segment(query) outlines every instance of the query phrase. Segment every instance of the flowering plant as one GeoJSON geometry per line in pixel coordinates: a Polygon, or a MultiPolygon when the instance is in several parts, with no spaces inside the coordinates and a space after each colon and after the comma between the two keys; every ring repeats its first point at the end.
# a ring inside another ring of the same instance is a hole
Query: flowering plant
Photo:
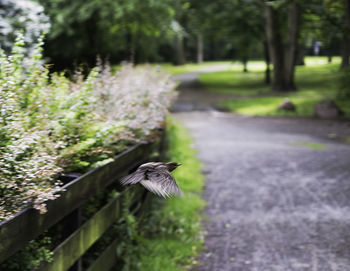
{"type": "Polygon", "coordinates": [[[168,108],[175,97],[174,84],[169,75],[150,67],[136,68],[131,65],[125,65],[115,74],[111,72],[108,65],[98,65],[85,77],[78,71],[71,81],[61,73],[49,75],[49,70],[43,63],[41,57],[41,41],[36,47],[35,52],[29,59],[25,57],[23,38],[20,34],[11,54],[7,56],[0,50],[0,221],[4,221],[20,210],[29,205],[41,211],[46,212],[45,201],[57,198],[61,185],[57,178],[61,172],[79,171],[83,172],[102,163],[110,161],[114,154],[128,147],[129,143],[149,139],[153,130],[161,126],[168,108]]]}

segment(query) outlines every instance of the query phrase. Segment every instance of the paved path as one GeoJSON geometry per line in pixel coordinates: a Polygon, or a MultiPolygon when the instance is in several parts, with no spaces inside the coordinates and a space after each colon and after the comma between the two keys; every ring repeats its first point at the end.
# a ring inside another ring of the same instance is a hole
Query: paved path
{"type": "Polygon", "coordinates": [[[308,120],[244,117],[210,110],[199,112],[184,112],[174,114],[192,133],[207,175],[207,182],[204,196],[208,203],[205,213],[208,218],[205,227],[207,232],[204,252],[198,257],[201,264],[194,268],[198,271],[232,271],[236,270],[249,271],[290,271],[330,271],[334,270],[345,271],[350,270],[350,146],[328,138],[329,134],[350,135],[350,123],[308,120]],[[326,149],[314,149],[304,146],[302,142],[321,143],[326,149]]]}
{"type": "Polygon", "coordinates": [[[173,106],[173,111],[178,112],[187,112],[196,110],[197,111],[203,111],[212,110],[217,107],[217,103],[222,100],[229,98],[233,98],[233,95],[225,94],[219,94],[207,91],[203,96],[203,85],[199,84],[197,80],[198,76],[202,73],[214,72],[217,71],[224,70],[230,67],[230,64],[225,64],[221,65],[216,65],[212,67],[209,67],[200,72],[195,72],[177,75],[173,78],[181,83],[178,88],[180,92],[178,99],[173,106]]]}

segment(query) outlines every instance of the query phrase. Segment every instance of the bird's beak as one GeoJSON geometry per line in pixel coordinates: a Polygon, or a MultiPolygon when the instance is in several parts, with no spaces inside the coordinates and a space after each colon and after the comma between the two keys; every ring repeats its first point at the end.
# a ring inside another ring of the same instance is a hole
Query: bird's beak
{"type": "Polygon", "coordinates": [[[177,166],[183,165],[181,163],[177,163],[177,166]]]}

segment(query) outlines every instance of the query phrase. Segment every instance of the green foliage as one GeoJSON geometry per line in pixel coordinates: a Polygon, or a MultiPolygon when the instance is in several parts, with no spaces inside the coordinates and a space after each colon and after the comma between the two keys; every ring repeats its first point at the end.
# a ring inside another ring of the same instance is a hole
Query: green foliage
{"type": "MultiPolygon", "coordinates": [[[[203,187],[203,177],[200,164],[196,157],[196,150],[191,147],[192,141],[188,134],[187,130],[172,119],[168,117],[167,122],[168,145],[167,152],[167,160],[176,161],[183,163],[174,173],[176,180],[184,193],[183,197],[173,198],[165,200],[153,196],[150,209],[141,219],[137,218],[129,211],[133,195],[128,192],[123,199],[122,216],[90,250],[84,260],[87,266],[96,258],[98,251],[102,251],[116,238],[118,242],[115,251],[118,258],[116,270],[133,271],[140,270],[145,271],[150,270],[154,271],[161,270],[185,270],[195,263],[194,259],[202,247],[203,239],[201,225],[202,216],[200,212],[206,203],[199,197],[203,187]]],[[[87,213],[93,213],[95,205],[99,205],[101,200],[108,198],[108,196],[102,194],[89,203],[87,213]]],[[[111,191],[109,197],[116,197],[115,192],[111,191]]]]}
{"type": "Polygon", "coordinates": [[[47,116],[38,109],[42,105],[35,99],[43,93],[43,88],[47,83],[47,74],[40,64],[40,49],[38,48],[34,57],[26,62],[24,55],[22,36],[19,35],[11,56],[7,57],[0,51],[0,171],[0,222],[10,217],[25,206],[30,205],[42,212],[45,211],[45,200],[57,198],[56,192],[60,190],[55,179],[61,168],[57,165],[57,143],[51,140],[46,124],[47,116]],[[26,63],[29,68],[24,68],[26,63]],[[33,122],[37,123],[33,127],[33,122]]]}
{"type": "Polygon", "coordinates": [[[350,117],[350,99],[348,98],[346,99],[335,99],[335,104],[336,102],[337,106],[339,106],[344,113],[345,117],[350,117]]]}
{"type": "MultiPolygon", "coordinates": [[[[194,263],[194,259],[202,247],[203,239],[201,225],[202,216],[200,212],[206,203],[199,197],[203,187],[203,177],[200,163],[196,157],[196,151],[191,147],[192,141],[188,134],[187,130],[172,119],[168,117],[167,122],[168,148],[167,160],[182,162],[182,166],[175,171],[174,175],[180,187],[184,193],[183,197],[172,198],[165,200],[153,196],[150,209],[141,220],[136,218],[129,210],[133,194],[126,194],[123,199],[122,216],[104,236],[99,245],[105,248],[113,240],[117,239],[118,243],[115,251],[118,257],[117,265],[114,270],[135,271],[182,270],[187,269],[194,263]]],[[[90,251],[89,258],[95,253],[90,251]]],[[[98,251],[99,247],[95,247],[93,251],[98,251]]],[[[115,196],[112,191],[111,196],[115,196]]]]}
{"type": "Polygon", "coordinates": [[[350,68],[348,67],[346,68],[344,68],[340,71],[338,92],[337,94],[338,98],[343,99],[350,99],[350,68]]]}
{"type": "Polygon", "coordinates": [[[193,258],[197,255],[202,246],[203,238],[201,231],[201,218],[200,212],[206,203],[201,199],[199,194],[202,190],[203,186],[203,176],[201,172],[201,166],[196,156],[196,151],[191,147],[192,141],[184,127],[173,120],[169,118],[167,122],[168,148],[168,159],[172,161],[177,161],[183,164],[173,174],[184,194],[182,197],[168,199],[165,203],[163,199],[154,201],[154,210],[152,216],[148,218],[149,223],[147,223],[144,236],[139,242],[142,249],[138,260],[140,264],[140,270],[150,270],[154,271],[161,270],[181,270],[188,269],[194,262],[193,258]]]}
{"type": "Polygon", "coordinates": [[[17,253],[5,262],[0,265],[0,270],[15,271],[19,270],[24,271],[29,271],[34,269],[39,266],[42,261],[51,262],[52,260],[51,241],[51,237],[45,237],[30,241],[28,245],[26,245],[24,249],[17,253]]]}
{"type": "Polygon", "coordinates": [[[52,1],[40,0],[50,18],[52,27],[49,33],[46,48],[46,55],[50,57],[54,63],[64,67],[72,63],[73,60],[79,63],[83,62],[91,64],[95,62],[97,54],[104,58],[108,57],[113,61],[118,62],[122,60],[133,58],[138,62],[158,58],[157,50],[161,44],[165,42],[169,33],[170,24],[173,17],[173,11],[170,0],[155,1],[153,0],[119,0],[115,1],[105,0],[77,0],[73,3],[68,0],[54,0],[52,1]]]}
{"type": "Polygon", "coordinates": [[[139,234],[138,226],[139,226],[135,217],[131,212],[130,214],[130,208],[132,201],[133,193],[128,192],[123,199],[122,215],[120,219],[119,218],[119,223],[115,226],[115,230],[118,234],[120,240],[116,249],[116,253],[118,258],[120,258],[122,262],[122,266],[121,270],[124,271],[140,270],[140,263],[136,260],[140,255],[140,250],[137,246],[137,241],[142,238],[139,234]]]}
{"type": "MultiPolygon", "coordinates": [[[[3,14],[6,19],[2,24],[4,35],[13,36],[13,29],[24,24],[30,26],[30,34],[37,35],[39,28],[48,29],[48,16],[51,26],[45,45],[45,54],[55,65],[55,69],[60,70],[82,63],[91,65],[95,64],[96,56],[108,57],[112,63],[117,64],[124,60],[133,60],[138,63],[147,62],[172,61],[175,53],[175,37],[185,38],[185,54],[187,59],[195,60],[196,42],[198,36],[203,37],[204,43],[205,57],[210,60],[235,58],[245,61],[249,58],[263,56],[263,43],[265,38],[262,2],[267,2],[274,7],[283,18],[286,13],[287,6],[292,1],[282,0],[277,1],[235,0],[230,1],[222,0],[213,1],[185,0],[114,0],[77,0],[73,2],[66,0],[49,0],[21,1],[7,0],[15,7],[8,8],[8,3],[2,4],[3,14]],[[44,8],[44,15],[41,7],[34,2],[39,2],[44,8]],[[12,23],[17,27],[8,28],[12,23]]],[[[325,49],[334,53],[339,53],[339,39],[344,29],[344,1],[325,1],[317,0],[301,1],[297,0],[302,9],[300,47],[310,47],[314,41],[322,41],[323,45],[321,51],[325,49]]],[[[287,23],[280,20],[279,26],[287,23]]]]}
{"type": "Polygon", "coordinates": [[[56,198],[60,189],[60,183],[56,181],[60,172],[80,171],[84,172],[103,161],[107,161],[117,153],[139,140],[146,140],[152,137],[152,130],[159,128],[162,124],[167,110],[175,95],[172,91],[174,84],[168,75],[154,69],[124,66],[115,74],[111,73],[108,66],[97,66],[85,77],[78,70],[71,81],[62,72],[49,76],[49,68],[42,64],[41,55],[41,42],[36,48],[35,54],[30,58],[25,58],[23,38],[19,35],[11,55],[7,56],[0,51],[0,221],[6,220],[26,206],[34,207],[42,212],[46,212],[45,201],[56,198]]]}

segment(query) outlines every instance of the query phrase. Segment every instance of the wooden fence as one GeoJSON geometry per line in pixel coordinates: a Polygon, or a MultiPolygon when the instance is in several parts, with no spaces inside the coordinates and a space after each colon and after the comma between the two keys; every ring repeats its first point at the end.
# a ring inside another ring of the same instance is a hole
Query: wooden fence
{"type": "MultiPolygon", "coordinates": [[[[75,179],[64,186],[65,192],[57,199],[47,203],[48,213],[41,214],[36,210],[29,208],[19,213],[12,219],[0,224],[0,263],[6,260],[30,241],[34,239],[51,227],[69,218],[65,226],[72,233],[54,250],[52,262],[42,264],[38,269],[44,271],[52,270],[56,271],[75,270],[82,270],[80,258],[108,229],[121,215],[123,199],[128,192],[133,191],[133,197],[130,212],[141,213],[149,195],[147,191],[138,185],[130,187],[113,198],[87,221],[81,225],[80,208],[86,201],[113,183],[117,183],[120,178],[141,164],[155,157],[155,153],[162,153],[162,141],[137,145],[115,157],[114,161],[91,171],[75,179]]],[[[115,249],[119,240],[114,240],[100,255],[95,262],[90,265],[87,271],[108,270],[117,262],[115,249]]]]}

